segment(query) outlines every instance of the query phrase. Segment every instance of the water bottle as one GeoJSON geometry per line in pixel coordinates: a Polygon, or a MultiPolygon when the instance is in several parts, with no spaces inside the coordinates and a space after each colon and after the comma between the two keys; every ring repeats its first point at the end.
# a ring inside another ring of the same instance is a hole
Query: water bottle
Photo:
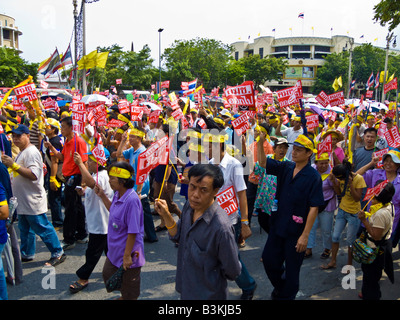
{"type": "Polygon", "coordinates": [[[9,201],[9,215],[11,218],[14,213],[18,205],[18,202],[16,197],[11,197],[9,201]]]}
{"type": "Polygon", "coordinates": [[[74,183],[74,181],[75,177],[73,176],[71,176],[66,183],[67,186],[71,187],[74,183]]]}
{"type": "Polygon", "coordinates": [[[272,212],[276,212],[278,209],[278,200],[274,199],[271,210],[272,212]]]}

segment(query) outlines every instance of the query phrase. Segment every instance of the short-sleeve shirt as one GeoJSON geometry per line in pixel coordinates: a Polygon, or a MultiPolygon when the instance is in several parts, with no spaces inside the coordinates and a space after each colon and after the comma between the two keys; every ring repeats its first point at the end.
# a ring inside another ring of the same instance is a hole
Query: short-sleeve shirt
{"type": "Polygon", "coordinates": [[[123,196],[119,198],[119,192],[115,192],[110,209],[107,240],[108,248],[107,257],[113,265],[119,268],[123,262],[123,257],[126,245],[128,234],[136,234],[136,240],[132,250],[132,253],[137,250],[139,253],[139,257],[132,257],[133,263],[131,268],[141,267],[145,264],[144,251],[144,243],[143,241],[144,231],[143,210],[141,202],[136,192],[132,189],[128,189],[123,196]]]}
{"type": "MultiPolygon", "coordinates": [[[[347,212],[347,213],[356,214],[361,210],[361,205],[360,201],[355,201],[352,196],[351,194],[350,187],[350,183],[348,183],[345,194],[342,198],[340,203],[339,208],[347,212]]],[[[366,187],[366,184],[363,177],[361,175],[357,174],[356,174],[353,179],[353,185],[355,189],[362,189],[366,187]]],[[[340,188],[341,192],[343,192],[345,181],[340,180],[340,188]]]]}
{"type": "Polygon", "coordinates": [[[303,129],[301,128],[298,130],[294,130],[294,127],[291,127],[284,130],[281,129],[281,133],[283,137],[287,137],[288,143],[289,141],[289,147],[286,156],[289,160],[292,160],[292,156],[293,144],[292,144],[296,139],[299,135],[303,134],[303,129]]]}
{"type": "Polygon", "coordinates": [[[278,211],[271,213],[271,227],[275,228],[277,235],[283,237],[290,235],[299,237],[304,229],[310,208],[324,205],[324,199],[322,187],[322,180],[320,175],[309,163],[302,169],[293,178],[293,174],[296,164],[290,161],[285,161],[281,162],[267,157],[266,173],[277,176],[277,189],[275,199],[278,200],[278,211]],[[295,216],[303,219],[302,223],[296,222],[295,216]]]}
{"type": "MultiPolygon", "coordinates": [[[[245,183],[243,175],[243,167],[239,161],[230,155],[226,151],[224,156],[219,165],[219,167],[223,173],[224,181],[224,185],[220,188],[219,193],[233,186],[235,191],[236,197],[238,192],[242,191],[247,189],[246,183],[245,183]]],[[[236,212],[231,214],[230,217],[234,225],[237,222],[238,212],[237,210],[236,212]]],[[[214,163],[213,159],[211,159],[210,163],[214,163]]],[[[239,206],[240,204],[238,198],[237,199],[239,206]]]]}
{"type": "MultiPolygon", "coordinates": [[[[374,214],[369,218],[369,222],[371,223],[372,227],[377,228],[383,229],[383,236],[387,235],[386,236],[384,240],[388,240],[390,238],[392,229],[393,221],[393,216],[394,214],[392,210],[392,205],[390,202],[387,207],[383,207],[380,209],[374,214]]],[[[376,247],[376,245],[370,241],[368,240],[367,244],[371,246],[372,247],[376,247]]]]}
{"type": "MultiPolygon", "coordinates": [[[[138,163],[138,159],[139,155],[145,151],[146,151],[145,145],[144,147],[143,145],[136,150],[132,147],[128,149],[123,151],[123,157],[128,160],[129,160],[130,165],[134,168],[134,173],[133,178],[136,183],[136,175],[138,163]]],[[[141,193],[142,195],[146,194],[147,195],[149,193],[150,189],[150,183],[149,176],[148,176],[143,184],[141,193]]],[[[135,186],[135,190],[136,188],[138,186],[135,186]]]]}
{"type": "Polygon", "coordinates": [[[13,194],[18,200],[18,214],[29,215],[37,215],[46,213],[48,209],[47,204],[47,196],[43,184],[44,180],[43,173],[43,162],[41,153],[35,146],[31,144],[27,148],[20,152],[16,158],[15,162],[22,167],[30,169],[37,179],[33,181],[18,174],[19,175],[13,173],[12,188],[13,194]]]}
{"type": "Polygon", "coordinates": [[[69,141],[66,140],[63,148],[62,153],[64,156],[63,164],[62,173],[65,177],[69,177],[75,175],[80,175],[81,173],[79,167],[74,163],[73,157],[75,150],[79,153],[81,157],[83,162],[86,162],[88,159],[86,142],[80,137],[75,134],[73,138],[69,141]]]}

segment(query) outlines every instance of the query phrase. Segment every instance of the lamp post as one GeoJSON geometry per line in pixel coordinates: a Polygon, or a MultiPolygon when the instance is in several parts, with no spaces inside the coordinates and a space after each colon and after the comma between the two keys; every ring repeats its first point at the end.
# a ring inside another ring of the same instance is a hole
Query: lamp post
{"type": "MultiPolygon", "coordinates": [[[[350,38],[349,41],[350,46],[349,55],[349,60],[348,77],[348,82],[347,95],[347,99],[349,99],[350,95],[351,78],[352,60],[352,51],[354,43],[354,38],[350,38]]],[[[347,47],[347,42],[346,45],[347,47]]]]}
{"type": "MultiPolygon", "coordinates": [[[[161,34],[164,29],[160,28],[158,29],[159,37],[159,86],[161,86],[161,34]]],[[[161,88],[159,88],[159,91],[161,91],[161,88]]]]}
{"type": "Polygon", "coordinates": [[[74,41],[75,53],[74,51],[75,56],[74,73],[74,84],[75,90],[78,90],[78,84],[77,65],[78,52],[77,43],[77,18],[78,14],[77,9],[77,0],[73,0],[74,12],[73,10],[74,20],[74,41]]]}
{"type": "Polygon", "coordinates": [[[384,87],[386,83],[387,71],[388,59],[390,42],[392,41],[393,36],[393,32],[388,34],[386,38],[387,42],[386,49],[385,66],[384,71],[384,77],[382,87],[382,97],[381,101],[383,104],[385,100],[385,96],[384,87]]]}

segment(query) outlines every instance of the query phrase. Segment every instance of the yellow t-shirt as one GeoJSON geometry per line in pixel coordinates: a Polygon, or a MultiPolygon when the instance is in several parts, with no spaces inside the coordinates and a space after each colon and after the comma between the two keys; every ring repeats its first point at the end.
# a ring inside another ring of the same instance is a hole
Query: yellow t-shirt
{"type": "MultiPolygon", "coordinates": [[[[355,201],[352,196],[351,194],[350,187],[350,183],[348,183],[345,194],[342,198],[342,199],[340,203],[339,208],[347,212],[352,214],[356,214],[361,210],[361,206],[360,201],[355,201]]],[[[353,179],[353,185],[355,189],[365,188],[366,184],[364,179],[361,175],[357,174],[356,174],[353,179]]],[[[346,183],[344,181],[340,181],[340,189],[343,193],[344,184],[346,183]]]]}

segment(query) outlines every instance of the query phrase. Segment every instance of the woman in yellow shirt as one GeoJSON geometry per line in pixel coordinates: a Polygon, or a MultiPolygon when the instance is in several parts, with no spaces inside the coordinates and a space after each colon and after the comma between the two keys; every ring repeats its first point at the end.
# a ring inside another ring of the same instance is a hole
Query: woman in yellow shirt
{"type": "Polygon", "coordinates": [[[364,179],[361,175],[353,173],[351,164],[347,161],[343,161],[343,164],[334,167],[329,178],[332,182],[336,193],[341,199],[332,236],[332,254],[331,261],[326,265],[322,265],[321,268],[325,270],[335,268],[336,266],[336,259],[339,248],[339,242],[342,233],[347,225],[346,242],[348,246],[348,260],[347,265],[352,265],[352,259],[351,244],[355,241],[360,225],[360,221],[358,218],[358,213],[361,209],[360,201],[362,196],[362,191],[366,186],[364,179]]]}

